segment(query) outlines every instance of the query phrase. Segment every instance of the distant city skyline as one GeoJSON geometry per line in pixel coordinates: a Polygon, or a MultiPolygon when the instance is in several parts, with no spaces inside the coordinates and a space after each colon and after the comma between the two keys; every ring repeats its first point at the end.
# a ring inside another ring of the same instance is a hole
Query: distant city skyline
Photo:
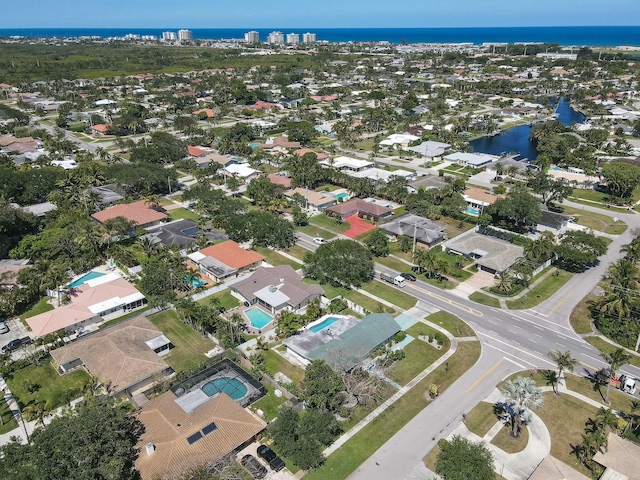
{"type": "Polygon", "coordinates": [[[396,3],[383,0],[352,0],[348,2],[333,0],[313,4],[296,0],[278,0],[272,3],[261,0],[238,0],[231,2],[204,0],[190,0],[185,4],[167,0],[113,0],[107,4],[98,2],[77,3],[70,0],[4,0],[0,28],[159,28],[163,29],[234,28],[265,28],[272,27],[304,29],[319,28],[385,28],[484,27],[555,26],[640,26],[640,2],[636,0],[541,0],[528,4],[511,0],[453,0],[446,2],[439,0],[402,0],[396,3]]]}

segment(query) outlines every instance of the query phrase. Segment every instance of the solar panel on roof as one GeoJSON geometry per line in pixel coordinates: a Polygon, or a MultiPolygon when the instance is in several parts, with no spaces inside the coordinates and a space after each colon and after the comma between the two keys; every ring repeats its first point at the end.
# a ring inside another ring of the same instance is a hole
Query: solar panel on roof
{"type": "Polygon", "coordinates": [[[202,429],[202,433],[205,435],[206,435],[212,432],[217,429],[215,422],[211,422],[211,423],[207,425],[202,429]]]}
{"type": "Polygon", "coordinates": [[[202,432],[199,431],[186,438],[188,439],[187,440],[190,445],[194,443],[203,437],[203,436],[202,432]]]}

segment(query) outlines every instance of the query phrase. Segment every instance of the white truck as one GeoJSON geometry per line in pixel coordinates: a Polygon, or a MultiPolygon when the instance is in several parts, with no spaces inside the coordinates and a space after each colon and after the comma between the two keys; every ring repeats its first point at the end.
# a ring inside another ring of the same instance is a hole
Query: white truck
{"type": "Polygon", "coordinates": [[[406,281],[404,277],[400,275],[389,275],[382,273],[380,275],[380,279],[384,281],[395,285],[399,287],[400,288],[404,288],[406,284],[406,281]]]}

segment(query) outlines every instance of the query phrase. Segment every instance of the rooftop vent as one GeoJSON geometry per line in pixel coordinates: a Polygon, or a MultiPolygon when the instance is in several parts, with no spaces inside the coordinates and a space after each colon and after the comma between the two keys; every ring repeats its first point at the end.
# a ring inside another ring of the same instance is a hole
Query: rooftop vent
{"type": "Polygon", "coordinates": [[[153,454],[155,450],[155,446],[153,443],[149,442],[146,445],[146,451],[149,456],[153,454]]]}

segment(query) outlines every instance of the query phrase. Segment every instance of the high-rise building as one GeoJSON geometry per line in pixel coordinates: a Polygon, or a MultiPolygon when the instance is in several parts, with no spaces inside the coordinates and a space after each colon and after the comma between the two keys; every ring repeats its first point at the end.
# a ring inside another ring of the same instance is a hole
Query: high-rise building
{"type": "Polygon", "coordinates": [[[176,40],[177,38],[176,32],[170,31],[164,31],[166,32],[162,32],[162,39],[165,40],[176,40]]]}
{"type": "Polygon", "coordinates": [[[284,42],[284,35],[282,32],[278,31],[273,31],[268,35],[267,39],[267,43],[272,44],[283,44],[284,42]]]}
{"type": "Polygon", "coordinates": [[[287,34],[286,39],[287,37],[287,44],[297,44],[300,42],[300,38],[299,34],[293,33],[289,33],[291,34],[287,34]]]}
{"type": "Polygon", "coordinates": [[[310,43],[314,43],[317,41],[316,38],[316,34],[314,33],[309,33],[309,32],[303,34],[303,43],[307,44],[310,43]]]}
{"type": "Polygon", "coordinates": [[[246,43],[259,43],[260,41],[260,36],[258,31],[251,31],[244,34],[244,38],[246,43]]]}
{"type": "Polygon", "coordinates": [[[193,40],[193,38],[192,31],[186,29],[182,29],[178,31],[178,39],[182,41],[189,41],[193,40]]]}

